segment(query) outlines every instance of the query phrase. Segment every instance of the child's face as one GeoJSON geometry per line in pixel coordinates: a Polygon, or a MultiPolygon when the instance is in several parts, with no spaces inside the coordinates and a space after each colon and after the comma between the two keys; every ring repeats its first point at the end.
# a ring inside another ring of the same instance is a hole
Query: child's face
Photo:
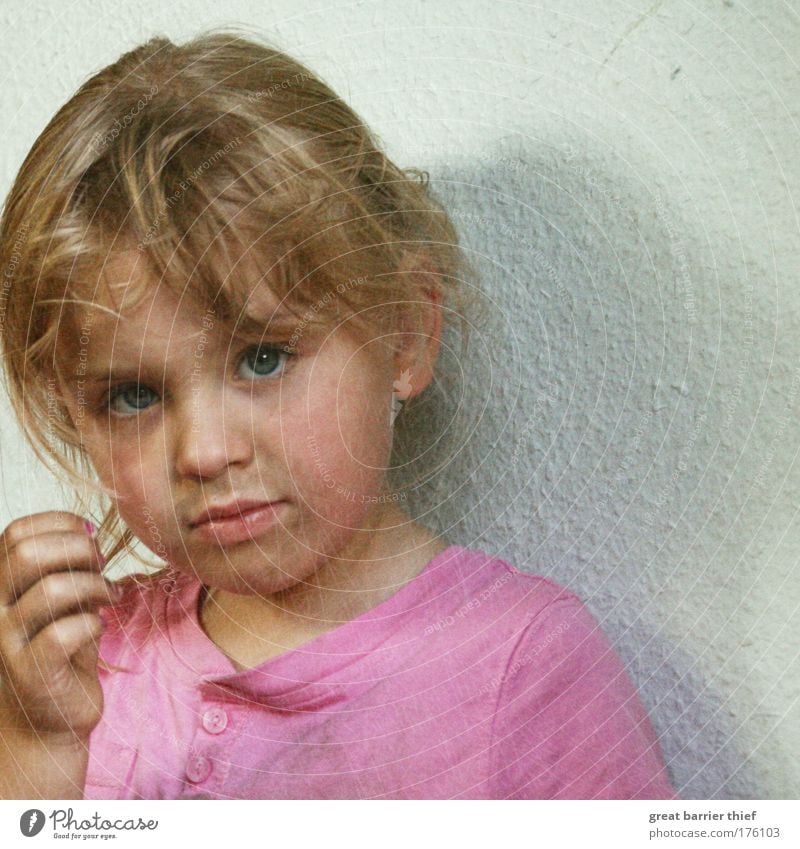
{"type": "MultiPolygon", "coordinates": [[[[112,491],[122,519],[151,550],[177,568],[196,572],[203,582],[234,592],[274,593],[310,576],[323,561],[353,549],[362,552],[367,536],[356,529],[378,526],[381,509],[380,495],[391,448],[390,412],[395,371],[392,357],[380,343],[361,345],[348,335],[345,327],[303,330],[291,356],[282,353],[302,320],[289,316],[284,330],[247,339],[234,334],[191,301],[180,299],[164,287],[153,286],[132,311],[119,298],[114,307],[125,312],[122,321],[99,309],[88,309],[61,351],[61,379],[68,409],[99,476],[112,491]],[[277,502],[272,523],[262,514],[252,532],[235,525],[216,530],[192,524],[210,507],[242,501],[277,502]]],[[[270,322],[277,301],[263,285],[247,309],[270,322]]],[[[143,271],[118,259],[113,269],[116,282],[143,271]]]]}

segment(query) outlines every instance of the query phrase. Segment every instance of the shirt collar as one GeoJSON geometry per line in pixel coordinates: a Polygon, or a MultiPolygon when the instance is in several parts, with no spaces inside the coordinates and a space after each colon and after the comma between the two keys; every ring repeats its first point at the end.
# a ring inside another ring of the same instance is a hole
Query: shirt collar
{"type": "Polygon", "coordinates": [[[255,702],[279,710],[315,710],[331,706],[373,686],[395,672],[400,674],[403,670],[391,665],[391,658],[402,658],[409,650],[408,642],[425,639],[423,630],[403,627],[427,619],[424,608],[435,603],[439,594],[452,584],[444,575],[464,550],[454,544],[434,556],[420,573],[387,599],[359,616],[253,668],[237,672],[231,662],[204,632],[198,619],[198,605],[202,584],[193,576],[181,575],[175,591],[167,599],[167,632],[170,643],[179,660],[200,678],[200,687],[208,697],[223,701],[255,702]]]}

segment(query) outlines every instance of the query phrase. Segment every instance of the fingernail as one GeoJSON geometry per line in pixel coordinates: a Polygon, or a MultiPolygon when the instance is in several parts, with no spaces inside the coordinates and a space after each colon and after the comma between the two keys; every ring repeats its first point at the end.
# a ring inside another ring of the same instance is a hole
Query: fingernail
{"type": "Polygon", "coordinates": [[[96,528],[92,522],[88,520],[84,520],[84,527],[86,532],[90,537],[94,537],[96,533],[96,528]]]}

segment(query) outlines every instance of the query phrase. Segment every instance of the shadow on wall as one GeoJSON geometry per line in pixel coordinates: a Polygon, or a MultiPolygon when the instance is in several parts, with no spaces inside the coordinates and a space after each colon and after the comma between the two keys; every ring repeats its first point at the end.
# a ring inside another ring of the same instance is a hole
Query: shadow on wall
{"type": "Polygon", "coordinates": [[[694,580],[713,582],[712,563],[691,559],[690,542],[702,528],[680,528],[709,460],[687,465],[675,476],[676,460],[706,451],[721,413],[709,403],[712,375],[702,353],[719,349],[719,307],[709,295],[702,303],[694,276],[700,246],[681,240],[692,229],[668,206],[666,191],[636,182],[635,175],[609,173],[572,150],[531,142],[529,148],[506,146],[483,161],[452,164],[431,174],[431,186],[451,214],[479,276],[478,285],[491,306],[491,319],[475,327],[468,354],[462,358],[456,339],[447,337],[442,347],[442,372],[451,376],[422,393],[392,477],[394,487],[407,487],[409,512],[455,542],[491,552],[525,570],[548,576],[576,592],[598,618],[627,665],[658,732],[674,784],[683,798],[764,798],[744,753],[736,750],[737,720],[705,679],[692,652],[709,646],[673,641],[659,624],[672,617],[691,616],[691,610],[664,609],[657,592],[688,566],[694,580]],[[656,620],[642,613],[649,605],[659,613],[656,620]]]}

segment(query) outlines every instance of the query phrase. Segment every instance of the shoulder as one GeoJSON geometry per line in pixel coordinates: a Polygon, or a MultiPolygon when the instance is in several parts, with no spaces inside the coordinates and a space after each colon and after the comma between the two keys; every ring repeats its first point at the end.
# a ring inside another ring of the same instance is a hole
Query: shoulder
{"type": "Polygon", "coordinates": [[[476,549],[452,546],[449,561],[450,570],[447,579],[452,595],[450,606],[456,601],[468,606],[481,607],[487,615],[521,638],[526,630],[530,634],[541,628],[560,624],[562,631],[569,627],[575,627],[577,616],[581,628],[589,625],[588,612],[580,598],[571,590],[550,578],[519,568],[501,557],[476,549]]]}
{"type": "Polygon", "coordinates": [[[546,577],[525,572],[503,560],[481,552],[467,551],[463,558],[464,575],[482,575],[471,588],[481,587],[481,604],[492,620],[492,637],[502,639],[503,650],[491,677],[482,688],[492,702],[491,753],[492,798],[674,798],[655,733],[621,660],[595,616],[573,591],[546,577]]]}
{"type": "Polygon", "coordinates": [[[447,622],[471,620],[463,627],[485,632],[497,648],[494,672],[489,688],[494,693],[498,710],[511,703],[561,701],[565,698],[589,702],[605,698],[613,691],[628,698],[633,691],[621,660],[597,618],[575,592],[550,578],[522,570],[501,558],[474,549],[461,549],[457,554],[457,573],[453,574],[459,588],[456,611],[451,601],[447,622]],[[480,611],[477,616],[464,614],[480,611]]]}
{"type": "Polygon", "coordinates": [[[521,677],[532,668],[541,669],[543,652],[551,660],[558,658],[572,664],[579,660],[579,656],[609,650],[597,622],[581,600],[573,591],[550,578],[520,569],[503,558],[479,550],[452,546],[433,565],[437,574],[425,588],[425,637],[458,643],[464,650],[484,658],[491,667],[491,691],[504,697],[509,688],[496,686],[516,671],[521,677]]]}
{"type": "Polygon", "coordinates": [[[125,648],[138,648],[155,634],[165,634],[172,601],[177,601],[179,609],[186,609],[180,602],[182,597],[191,594],[197,580],[170,569],[165,569],[149,575],[136,574],[127,576],[115,582],[122,588],[122,597],[117,603],[100,608],[99,612],[104,628],[100,641],[101,659],[109,663],[115,663],[125,648]]]}
{"type": "Polygon", "coordinates": [[[597,682],[592,670],[621,671],[621,663],[600,623],[581,598],[572,590],[551,578],[518,568],[504,559],[474,550],[465,550],[464,568],[472,574],[482,602],[498,622],[503,622],[510,636],[503,675],[504,685],[499,688],[500,696],[513,697],[514,685],[526,687],[534,674],[540,690],[548,675],[552,680],[550,687],[558,692],[570,678],[578,680],[572,684],[589,689],[597,682]]]}

